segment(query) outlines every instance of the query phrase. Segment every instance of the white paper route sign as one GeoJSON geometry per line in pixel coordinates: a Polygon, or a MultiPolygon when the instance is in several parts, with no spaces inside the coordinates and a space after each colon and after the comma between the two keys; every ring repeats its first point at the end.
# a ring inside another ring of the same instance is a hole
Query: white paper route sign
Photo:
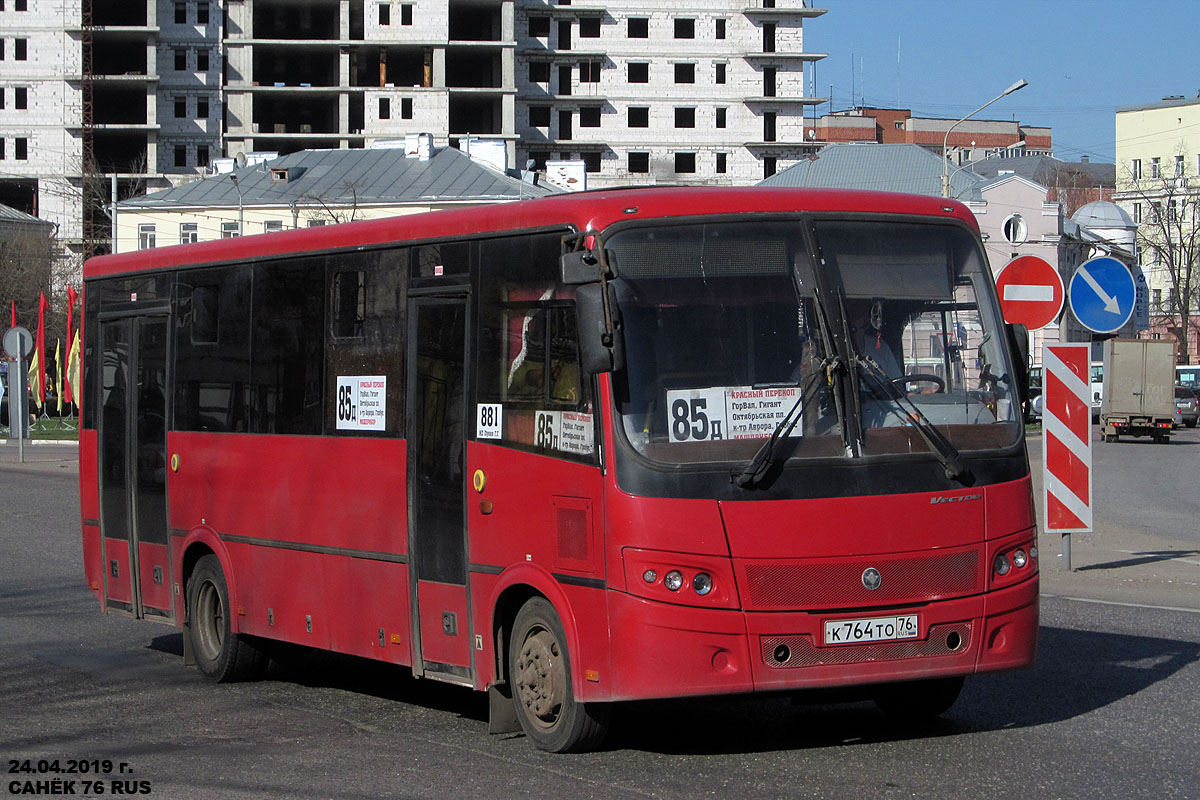
{"type": "MultiPolygon", "coordinates": [[[[673,390],[666,392],[671,442],[703,441],[721,439],[767,438],[796,403],[800,393],[800,387],[757,388],[744,386],[673,390]]],[[[791,431],[793,436],[801,435],[799,425],[791,431]]]]}
{"type": "Polygon", "coordinates": [[[336,428],[340,430],[363,430],[382,431],[386,430],[386,412],[387,380],[386,376],[339,376],[337,380],[336,413],[336,428]]]}

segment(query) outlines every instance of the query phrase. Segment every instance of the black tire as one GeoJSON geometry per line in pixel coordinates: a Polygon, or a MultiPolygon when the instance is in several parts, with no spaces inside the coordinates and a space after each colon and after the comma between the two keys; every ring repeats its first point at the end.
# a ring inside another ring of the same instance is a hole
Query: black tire
{"type": "Polygon", "coordinates": [[[610,704],[580,703],[574,699],[571,678],[572,673],[564,628],[552,605],[545,598],[535,597],[526,602],[518,612],[510,639],[508,658],[509,676],[516,714],[523,730],[539,749],[556,753],[592,751],[601,744],[610,726],[611,708],[610,704]]]}
{"type": "Polygon", "coordinates": [[[906,721],[924,721],[933,719],[948,710],[958,698],[964,681],[963,677],[953,677],[885,685],[875,696],[876,705],[890,717],[906,721]]]}
{"type": "Polygon", "coordinates": [[[188,631],[195,660],[200,671],[207,677],[218,682],[249,680],[262,676],[269,659],[261,646],[247,637],[233,633],[231,628],[229,592],[220,562],[215,555],[207,555],[198,560],[192,571],[187,588],[187,607],[188,631]]]}

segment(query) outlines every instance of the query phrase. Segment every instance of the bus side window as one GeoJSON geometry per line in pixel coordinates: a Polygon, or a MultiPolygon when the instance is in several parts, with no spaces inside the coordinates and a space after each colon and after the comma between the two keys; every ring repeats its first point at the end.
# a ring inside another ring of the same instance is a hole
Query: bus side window
{"type": "Polygon", "coordinates": [[[243,267],[217,267],[179,272],[175,294],[176,354],[174,384],[174,430],[244,432],[248,429],[250,361],[251,271],[243,267]]]}

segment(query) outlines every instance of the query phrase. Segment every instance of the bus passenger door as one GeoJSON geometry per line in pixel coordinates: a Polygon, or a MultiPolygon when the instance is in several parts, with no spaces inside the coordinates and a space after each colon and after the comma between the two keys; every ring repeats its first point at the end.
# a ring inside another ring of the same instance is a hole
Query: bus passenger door
{"type": "Polygon", "coordinates": [[[409,407],[407,427],[410,577],[413,615],[414,673],[467,684],[472,676],[471,628],[468,609],[465,483],[467,298],[424,297],[411,299],[409,311],[408,396],[409,407]]]}
{"type": "Polygon", "coordinates": [[[172,620],[166,503],[166,419],[167,317],[125,317],[100,321],[102,376],[99,420],[102,557],[106,608],[128,612],[135,616],[172,620]]]}

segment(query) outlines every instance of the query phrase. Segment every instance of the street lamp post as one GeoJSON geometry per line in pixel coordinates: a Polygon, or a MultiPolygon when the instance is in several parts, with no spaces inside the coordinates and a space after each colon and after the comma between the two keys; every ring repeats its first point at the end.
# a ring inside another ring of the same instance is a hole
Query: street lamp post
{"type": "Polygon", "coordinates": [[[1007,88],[999,95],[957,121],[948,129],[945,135],[942,154],[943,160],[942,196],[947,198],[951,197],[950,186],[950,177],[947,158],[948,142],[949,136],[956,127],[984,109],[1006,96],[1028,85],[1026,79],[1020,79],[1007,88]]]}

